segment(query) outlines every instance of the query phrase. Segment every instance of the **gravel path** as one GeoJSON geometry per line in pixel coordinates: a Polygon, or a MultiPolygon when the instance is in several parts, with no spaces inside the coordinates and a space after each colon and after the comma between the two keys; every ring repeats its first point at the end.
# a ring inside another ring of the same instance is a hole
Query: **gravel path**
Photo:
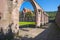
{"type": "Polygon", "coordinates": [[[47,29],[45,28],[46,29],[42,28],[26,28],[20,29],[20,37],[21,39],[19,40],[60,40],[60,28],[59,30],[58,25],[57,27],[55,23],[51,23],[49,24],[47,29]]]}

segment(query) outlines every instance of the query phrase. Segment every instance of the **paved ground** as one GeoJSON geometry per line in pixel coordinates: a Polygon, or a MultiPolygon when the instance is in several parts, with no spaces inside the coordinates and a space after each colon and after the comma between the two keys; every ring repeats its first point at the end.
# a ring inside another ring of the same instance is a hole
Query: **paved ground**
{"type": "Polygon", "coordinates": [[[19,35],[23,37],[25,37],[25,36],[29,38],[32,37],[33,38],[45,30],[46,29],[34,28],[23,28],[21,29],[20,30],[20,34],[19,35]]]}
{"type": "Polygon", "coordinates": [[[23,28],[21,29],[20,27],[20,32],[19,37],[20,35],[20,40],[60,40],[60,28],[59,30],[58,25],[57,27],[55,23],[51,23],[49,24],[47,29],[45,28],[23,28]]]}

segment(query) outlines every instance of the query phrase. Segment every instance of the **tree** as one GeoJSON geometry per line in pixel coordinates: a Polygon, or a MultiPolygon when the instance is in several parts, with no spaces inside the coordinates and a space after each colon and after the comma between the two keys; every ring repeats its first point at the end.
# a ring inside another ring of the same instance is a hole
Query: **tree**
{"type": "Polygon", "coordinates": [[[30,20],[31,21],[34,15],[33,12],[27,12],[25,16],[26,16],[28,22],[30,20]]]}

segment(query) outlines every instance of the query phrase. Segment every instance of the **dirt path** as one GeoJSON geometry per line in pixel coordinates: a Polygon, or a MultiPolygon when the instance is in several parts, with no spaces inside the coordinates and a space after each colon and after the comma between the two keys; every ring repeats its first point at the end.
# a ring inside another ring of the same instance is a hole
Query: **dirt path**
{"type": "Polygon", "coordinates": [[[37,36],[33,39],[35,40],[60,40],[60,29],[53,23],[52,22],[49,26],[49,28],[45,30],[37,36]]]}
{"type": "Polygon", "coordinates": [[[50,23],[47,29],[41,28],[26,28],[20,29],[20,36],[21,40],[60,40],[60,29],[58,28],[59,27],[54,24],[54,23],[50,23]]]}
{"type": "Polygon", "coordinates": [[[34,28],[24,28],[20,29],[20,34],[19,35],[23,37],[28,37],[28,38],[32,37],[33,38],[45,30],[46,29],[34,28]]]}

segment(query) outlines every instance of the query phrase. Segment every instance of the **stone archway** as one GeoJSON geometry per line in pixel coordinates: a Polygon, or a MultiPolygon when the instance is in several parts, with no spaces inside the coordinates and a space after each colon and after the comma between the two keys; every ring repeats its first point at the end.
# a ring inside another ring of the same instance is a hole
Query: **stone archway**
{"type": "MultiPolygon", "coordinates": [[[[36,16],[36,27],[40,27],[40,19],[41,15],[40,15],[42,10],[39,6],[35,1],[36,0],[21,0],[16,2],[19,2],[18,3],[16,9],[17,7],[18,11],[24,1],[29,1],[32,5],[34,9],[36,16]]],[[[15,2],[17,1],[13,1],[15,2]]]]}
{"type": "Polygon", "coordinates": [[[40,19],[41,21],[41,14],[43,10],[41,8],[36,2],[35,0],[13,0],[13,9],[12,14],[11,18],[12,16],[12,21],[14,24],[12,27],[12,31],[15,32],[14,30],[16,30],[16,33],[18,31],[19,27],[18,23],[19,21],[19,9],[24,1],[29,1],[32,5],[34,9],[36,17],[36,27],[40,27],[41,23],[40,19]],[[15,17],[15,18],[14,19],[14,17],[15,17]],[[16,25],[17,25],[17,26],[16,27],[16,25]],[[18,29],[15,29],[16,28],[18,29]]]}
{"type": "Polygon", "coordinates": [[[13,33],[17,33],[19,29],[19,23],[18,25],[19,21],[19,7],[21,7],[22,3],[25,1],[29,1],[32,5],[34,9],[36,16],[36,27],[40,27],[41,23],[42,25],[47,23],[48,21],[48,16],[43,10],[37,3],[35,0],[4,0],[6,1],[1,0],[3,5],[0,4],[2,6],[2,10],[1,7],[0,8],[1,9],[0,12],[1,14],[2,12],[3,17],[1,17],[0,22],[0,27],[4,29],[3,30],[6,34],[8,32],[9,26],[11,28],[13,33]],[[4,13],[3,11],[4,9],[4,13]],[[4,6],[4,7],[3,8],[3,6],[4,6]],[[8,15],[8,16],[7,17],[7,15],[8,15]]]}

